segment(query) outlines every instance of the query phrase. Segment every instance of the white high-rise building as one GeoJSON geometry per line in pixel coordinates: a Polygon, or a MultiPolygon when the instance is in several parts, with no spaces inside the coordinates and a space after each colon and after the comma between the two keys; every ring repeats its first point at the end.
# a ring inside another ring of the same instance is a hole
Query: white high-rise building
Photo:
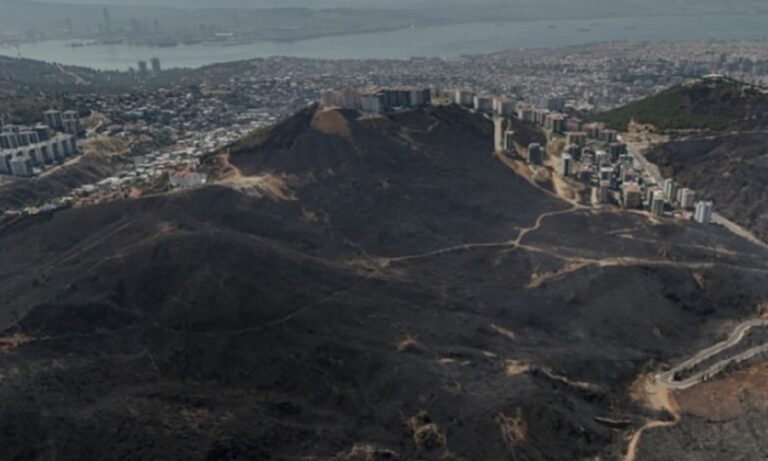
{"type": "Polygon", "coordinates": [[[694,191],[688,188],[685,188],[681,190],[679,202],[681,208],[686,209],[690,209],[694,208],[696,195],[694,191]]]}
{"type": "Polygon", "coordinates": [[[10,162],[11,171],[12,175],[22,177],[29,177],[33,175],[33,162],[28,156],[22,154],[20,155],[14,156],[10,162]]]}
{"type": "Polygon", "coordinates": [[[494,117],[494,152],[506,152],[506,142],[505,119],[497,116],[498,117],[494,117]]]}
{"type": "Polygon", "coordinates": [[[564,178],[572,175],[573,160],[571,155],[567,153],[563,153],[561,157],[560,168],[560,172],[564,178]]]}
{"type": "Polygon", "coordinates": [[[663,192],[661,190],[657,190],[653,192],[650,206],[652,214],[659,217],[663,216],[665,204],[665,200],[663,192]]]}
{"type": "Polygon", "coordinates": [[[378,92],[369,92],[365,93],[362,93],[360,98],[362,110],[365,112],[376,113],[380,114],[386,112],[386,102],[385,97],[382,93],[378,92]]]}
{"type": "Polygon", "coordinates": [[[44,119],[45,124],[52,129],[57,130],[61,130],[63,127],[63,121],[62,112],[55,110],[48,110],[43,113],[44,119]]]}
{"type": "Polygon", "coordinates": [[[462,89],[455,89],[454,102],[459,105],[466,107],[473,107],[474,103],[474,93],[468,90],[462,89]]]}
{"type": "Polygon", "coordinates": [[[494,107],[494,100],[492,96],[482,95],[475,95],[473,101],[473,106],[476,111],[481,112],[485,112],[489,113],[493,111],[494,107]]]}
{"type": "Polygon", "coordinates": [[[664,180],[664,192],[667,200],[671,202],[675,202],[677,198],[677,191],[678,187],[674,180],[670,178],[664,180]]]}
{"type": "Polygon", "coordinates": [[[622,185],[622,204],[625,208],[629,209],[640,208],[642,205],[642,191],[640,187],[637,183],[627,182],[622,185]]]}
{"type": "Polygon", "coordinates": [[[708,224],[711,222],[713,209],[713,203],[710,201],[700,201],[696,203],[695,210],[694,218],[696,222],[703,224],[708,224]]]}
{"type": "Polygon", "coordinates": [[[493,102],[494,108],[494,112],[498,115],[506,117],[513,117],[516,113],[516,106],[515,101],[509,98],[505,97],[496,97],[493,102]]]}
{"type": "Polygon", "coordinates": [[[62,130],[67,133],[73,135],[77,136],[80,131],[80,124],[79,115],[77,111],[66,111],[63,115],[63,123],[62,130]]]}

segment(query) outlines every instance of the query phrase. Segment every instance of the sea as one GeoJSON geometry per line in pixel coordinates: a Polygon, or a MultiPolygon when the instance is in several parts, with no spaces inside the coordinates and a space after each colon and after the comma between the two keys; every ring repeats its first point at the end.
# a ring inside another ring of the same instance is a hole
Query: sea
{"type": "Polygon", "coordinates": [[[17,47],[0,47],[0,55],[16,56],[64,64],[81,66],[104,70],[125,70],[136,65],[137,61],[158,57],[164,67],[198,68],[206,65],[261,57],[284,56],[326,59],[407,59],[415,57],[432,57],[451,58],[463,55],[490,53],[510,49],[533,48],[551,48],[609,41],[634,40],[695,40],[758,39],[768,38],[768,15],[712,15],[693,17],[668,16],[638,17],[618,17],[574,20],[547,20],[473,23],[444,26],[417,27],[394,31],[344,35],[286,42],[264,41],[229,45],[211,44],[180,45],[172,47],[153,47],[123,44],[74,46],[72,41],[46,41],[22,44],[17,47]]]}

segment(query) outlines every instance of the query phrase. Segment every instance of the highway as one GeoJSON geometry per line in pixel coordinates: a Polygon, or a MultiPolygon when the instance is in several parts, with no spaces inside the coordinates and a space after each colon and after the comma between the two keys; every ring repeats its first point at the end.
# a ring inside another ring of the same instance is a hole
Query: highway
{"type": "Polygon", "coordinates": [[[737,326],[728,338],[724,341],[701,351],[692,357],[666,372],[657,375],[657,382],[667,388],[677,390],[685,390],[712,378],[723,371],[728,366],[735,363],[739,363],[768,352],[768,343],[750,349],[716,363],[705,370],[698,372],[683,380],[676,380],[675,374],[694,367],[704,361],[740,343],[753,328],[768,327],[768,320],[762,319],[755,319],[743,323],[737,326]]]}

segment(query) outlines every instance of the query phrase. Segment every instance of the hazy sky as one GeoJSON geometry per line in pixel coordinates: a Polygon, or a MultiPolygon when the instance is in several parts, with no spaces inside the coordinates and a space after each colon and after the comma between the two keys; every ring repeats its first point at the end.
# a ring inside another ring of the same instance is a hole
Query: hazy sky
{"type": "MultiPolygon", "coordinates": [[[[752,6],[765,4],[764,0],[47,0],[58,3],[79,3],[98,4],[170,6],[184,8],[219,7],[254,7],[258,8],[295,7],[331,8],[336,7],[371,8],[403,8],[444,7],[454,5],[473,6],[505,4],[512,7],[524,7],[539,6],[542,11],[549,11],[556,15],[560,11],[577,10],[583,8],[614,8],[619,7],[636,8],[636,12],[642,12],[643,8],[661,9],[668,7],[672,9],[681,8],[698,10],[715,7],[721,10],[732,8],[747,11],[752,6]]],[[[627,16],[632,16],[633,10],[627,10],[627,16]]]]}
{"type": "MultiPolygon", "coordinates": [[[[212,8],[233,7],[271,8],[290,7],[333,8],[340,7],[363,8],[387,8],[430,7],[457,4],[462,4],[466,5],[472,3],[466,0],[387,0],[383,1],[377,0],[47,0],[48,2],[61,3],[132,5],[168,6],[180,8],[193,8],[208,7],[212,8]]],[[[503,0],[479,0],[480,3],[492,1],[498,2],[503,0]]]]}

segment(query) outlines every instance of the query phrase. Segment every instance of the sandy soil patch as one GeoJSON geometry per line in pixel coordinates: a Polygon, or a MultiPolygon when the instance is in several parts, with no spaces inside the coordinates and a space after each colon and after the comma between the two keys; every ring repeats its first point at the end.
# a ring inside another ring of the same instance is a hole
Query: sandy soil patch
{"type": "Polygon", "coordinates": [[[675,392],[674,398],[678,403],[681,413],[690,414],[713,421],[724,421],[736,419],[749,409],[768,409],[768,364],[761,364],[735,373],[720,379],[703,383],[684,391],[675,392]]]}
{"type": "Polygon", "coordinates": [[[268,198],[277,201],[288,201],[297,200],[291,189],[290,184],[293,180],[291,177],[282,175],[279,176],[275,175],[266,174],[257,176],[237,176],[231,177],[221,183],[230,187],[241,193],[261,198],[268,198]]]}
{"type": "Polygon", "coordinates": [[[524,374],[532,370],[531,364],[525,362],[514,360],[507,360],[505,364],[505,371],[507,375],[511,377],[519,375],[524,374]]]}
{"type": "Polygon", "coordinates": [[[351,138],[351,132],[348,120],[344,116],[340,111],[331,109],[332,110],[322,110],[316,112],[311,122],[311,127],[314,129],[326,134],[332,134],[341,136],[347,138],[351,138]]]}
{"type": "Polygon", "coordinates": [[[17,348],[25,343],[29,342],[34,339],[30,337],[19,333],[13,335],[0,338],[0,354],[7,353],[17,348]]]}
{"type": "Polygon", "coordinates": [[[646,408],[655,411],[665,411],[672,414],[676,413],[677,409],[677,405],[670,390],[658,384],[654,374],[648,374],[640,377],[634,382],[630,390],[631,399],[646,408]]]}

